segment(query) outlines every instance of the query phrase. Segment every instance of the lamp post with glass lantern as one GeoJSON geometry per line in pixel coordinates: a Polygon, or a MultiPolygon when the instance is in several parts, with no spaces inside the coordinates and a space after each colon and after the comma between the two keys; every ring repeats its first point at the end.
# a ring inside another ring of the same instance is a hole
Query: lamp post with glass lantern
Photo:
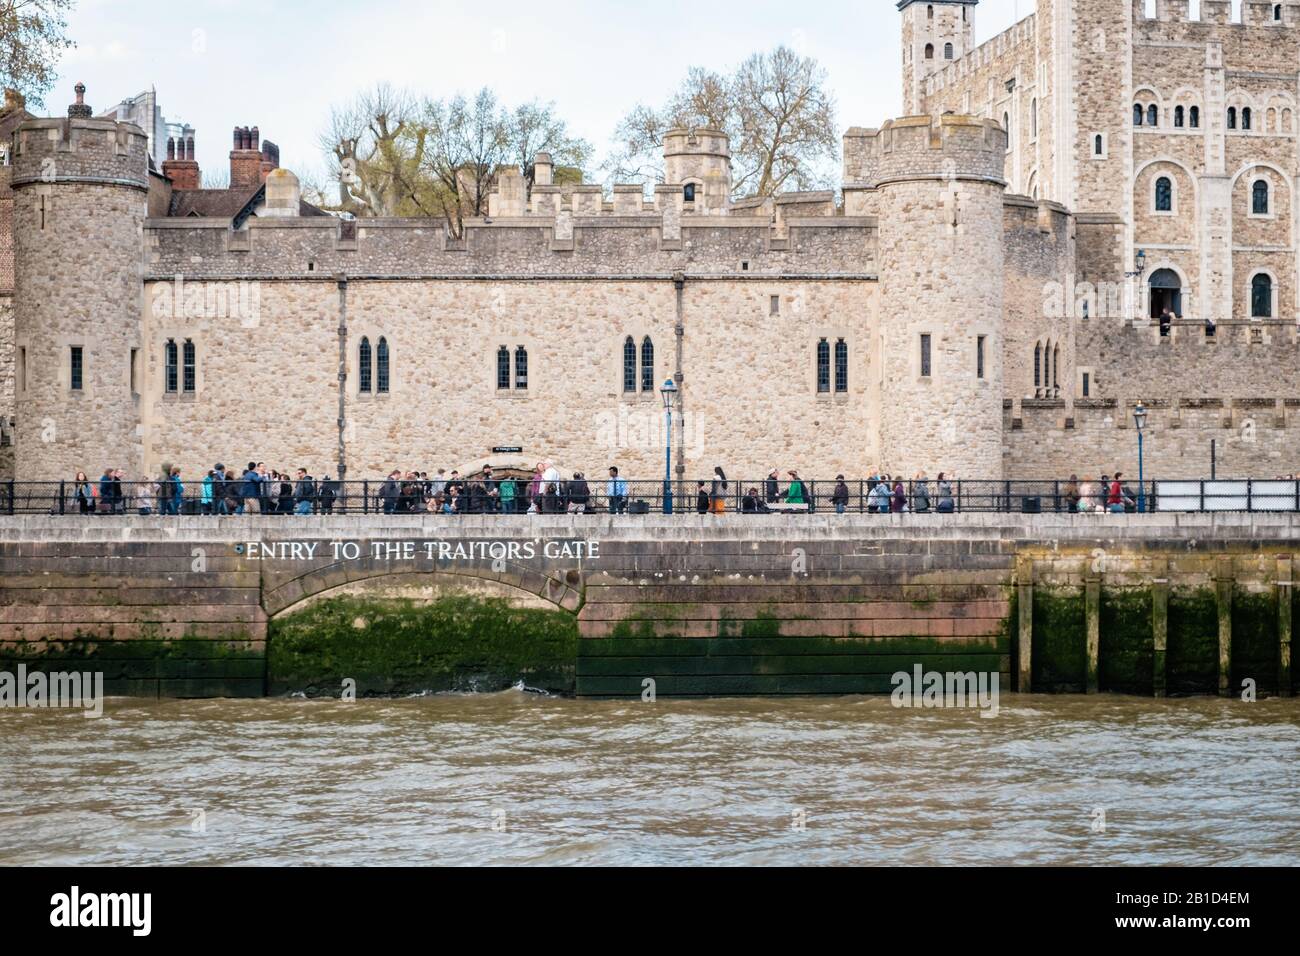
{"type": "Polygon", "coordinates": [[[1133,413],[1138,437],[1139,467],[1139,489],[1137,509],[1139,513],[1146,513],[1146,507],[1144,473],[1144,431],[1148,413],[1143,404],[1139,402],[1133,413]]]}
{"type": "Polygon", "coordinates": [[[666,415],[666,444],[665,475],[663,493],[663,513],[669,515],[673,513],[673,498],[671,484],[671,450],[672,412],[678,389],[672,378],[668,378],[660,389],[666,415]]]}

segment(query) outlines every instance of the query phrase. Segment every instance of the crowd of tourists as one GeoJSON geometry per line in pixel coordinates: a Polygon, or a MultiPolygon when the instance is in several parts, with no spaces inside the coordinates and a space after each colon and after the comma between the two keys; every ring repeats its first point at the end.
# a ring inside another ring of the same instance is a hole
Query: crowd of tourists
{"type": "MultiPolygon", "coordinates": [[[[617,514],[647,512],[651,505],[636,497],[617,466],[609,466],[606,477],[592,482],[580,471],[565,477],[552,461],[538,462],[530,478],[496,473],[489,464],[470,477],[440,468],[435,472],[395,469],[381,481],[345,483],[325,475],[318,479],[302,467],[292,473],[251,461],[243,469],[217,464],[198,479],[187,478],[179,467],[167,467],[163,475],[129,480],[123,470],[108,468],[95,480],[78,471],[70,495],[81,513],[178,515],[321,514],[361,510],[395,514],[617,514]]],[[[831,482],[807,483],[795,469],[772,468],[763,482],[736,488],[719,466],[709,480],[695,482],[694,499],[675,502],[675,510],[719,515],[733,509],[748,514],[818,510],[827,504],[837,513],[901,514],[950,513],[961,509],[998,510],[1011,507],[1010,502],[990,507],[992,495],[963,491],[955,476],[941,472],[932,479],[923,470],[910,479],[878,472],[852,486],[842,473],[831,482]]],[[[1055,509],[1083,513],[1136,511],[1136,496],[1120,472],[1097,479],[1074,475],[1057,487],[1055,509]]],[[[652,496],[656,509],[663,504],[661,482],[649,482],[636,489],[652,496]]]]}

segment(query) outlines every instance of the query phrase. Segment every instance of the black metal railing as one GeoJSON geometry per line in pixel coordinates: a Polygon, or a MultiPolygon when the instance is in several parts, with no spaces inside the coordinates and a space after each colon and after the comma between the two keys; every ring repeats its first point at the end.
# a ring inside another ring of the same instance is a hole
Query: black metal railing
{"type": "Polygon", "coordinates": [[[214,515],[259,514],[341,515],[442,513],[503,515],[580,513],[647,514],[760,513],[818,514],[963,513],[1076,514],[1080,513],[1201,512],[1300,513],[1300,481],[1287,479],[1125,481],[1118,496],[1110,485],[1066,480],[917,480],[884,482],[874,479],[728,482],[725,490],[708,481],[629,480],[613,488],[605,481],[565,481],[539,488],[528,480],[442,482],[421,480],[300,481],[267,481],[254,487],[242,481],[203,483],[68,481],[34,482],[0,481],[0,515],[36,514],[71,515],[214,515]]]}

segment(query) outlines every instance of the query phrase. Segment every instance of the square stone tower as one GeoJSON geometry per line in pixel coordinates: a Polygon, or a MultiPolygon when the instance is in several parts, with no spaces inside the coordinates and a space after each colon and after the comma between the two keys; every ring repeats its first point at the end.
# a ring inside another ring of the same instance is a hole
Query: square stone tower
{"type": "Polygon", "coordinates": [[[923,112],[924,86],[926,78],[936,71],[961,58],[974,47],[974,9],[979,0],[934,0],[928,3],[917,0],[899,0],[897,5],[903,16],[902,30],[904,115],[913,115],[923,112]]]}

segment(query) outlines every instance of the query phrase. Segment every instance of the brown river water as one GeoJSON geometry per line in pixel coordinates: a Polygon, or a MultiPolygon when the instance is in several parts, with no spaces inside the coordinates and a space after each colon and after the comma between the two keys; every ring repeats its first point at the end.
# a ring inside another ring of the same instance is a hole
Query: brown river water
{"type": "Polygon", "coordinates": [[[65,711],[0,709],[0,864],[796,864],[1300,864],[1300,700],[1137,699],[1108,696],[1003,696],[999,715],[985,720],[974,710],[895,710],[887,698],[666,700],[649,703],[560,699],[516,691],[486,695],[447,695],[393,700],[109,701],[100,720],[65,711]]]}

